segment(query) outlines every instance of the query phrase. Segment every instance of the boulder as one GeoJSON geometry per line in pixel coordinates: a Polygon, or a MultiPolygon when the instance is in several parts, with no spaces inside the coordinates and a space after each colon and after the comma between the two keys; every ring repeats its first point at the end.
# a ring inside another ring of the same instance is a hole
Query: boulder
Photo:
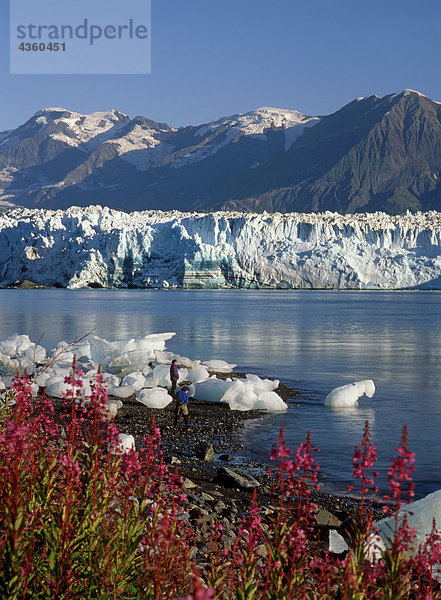
{"type": "Polygon", "coordinates": [[[216,482],[227,487],[238,487],[244,489],[254,489],[260,486],[260,484],[254,477],[247,473],[242,471],[237,470],[233,470],[226,467],[220,467],[217,472],[216,482]]]}
{"type": "Polygon", "coordinates": [[[315,516],[317,525],[331,527],[336,528],[341,526],[341,520],[327,510],[320,508],[317,512],[315,516]]]}
{"type": "Polygon", "coordinates": [[[211,443],[206,441],[202,441],[197,444],[195,451],[196,457],[197,457],[205,461],[211,461],[215,460],[215,455],[213,447],[211,443]]]}

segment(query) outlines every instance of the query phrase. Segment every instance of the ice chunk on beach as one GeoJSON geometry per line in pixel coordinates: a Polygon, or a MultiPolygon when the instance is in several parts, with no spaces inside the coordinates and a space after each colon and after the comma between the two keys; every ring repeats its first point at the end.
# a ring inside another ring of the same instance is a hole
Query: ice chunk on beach
{"type": "Polygon", "coordinates": [[[45,361],[46,357],[46,352],[45,348],[39,345],[33,343],[29,346],[28,346],[24,353],[24,356],[34,363],[41,363],[45,361]]]}
{"type": "Polygon", "coordinates": [[[205,380],[209,378],[209,374],[207,369],[201,365],[199,365],[190,370],[187,376],[188,381],[195,383],[199,381],[205,380]]]}
{"type": "Polygon", "coordinates": [[[117,354],[117,349],[114,344],[104,339],[97,336],[90,336],[88,340],[90,348],[90,353],[92,360],[99,364],[105,365],[113,356],[117,354]]]}
{"type": "Polygon", "coordinates": [[[129,434],[120,433],[119,436],[119,441],[118,450],[123,453],[127,453],[131,450],[135,450],[135,441],[133,436],[129,434]]]}
{"type": "Polygon", "coordinates": [[[133,386],[127,385],[125,386],[118,387],[112,388],[108,388],[107,392],[109,396],[114,396],[120,398],[127,398],[131,396],[135,393],[133,386]]]}
{"type": "Polygon", "coordinates": [[[34,363],[24,356],[20,356],[17,358],[12,358],[0,351],[0,373],[4,374],[7,373],[14,373],[14,376],[18,372],[23,375],[25,369],[27,369],[28,373],[32,373],[34,369],[34,363]]]}
{"type": "Polygon", "coordinates": [[[237,379],[226,381],[213,377],[195,383],[195,395],[198,399],[213,402],[225,402],[229,404],[231,410],[237,410],[241,411],[250,410],[265,410],[271,412],[283,411],[287,409],[287,405],[274,390],[278,387],[279,382],[266,379],[261,379],[255,375],[250,375],[245,379],[237,379]]]}
{"type": "Polygon", "coordinates": [[[146,376],[150,375],[153,371],[152,367],[146,364],[141,371],[144,376],[146,376]]]}
{"type": "MultiPolygon", "coordinates": [[[[45,381],[46,389],[47,394],[52,397],[58,398],[62,398],[64,393],[65,394],[73,389],[71,384],[65,382],[65,376],[54,375],[56,376],[51,377],[45,381]]],[[[75,397],[79,399],[84,399],[91,395],[90,381],[82,379],[83,384],[82,388],[74,388],[75,397]]]]}
{"type": "Polygon", "coordinates": [[[129,339],[113,341],[112,344],[115,347],[117,354],[121,354],[127,352],[128,352],[139,349],[134,338],[130,338],[132,339],[129,339]]]}
{"type": "Polygon", "coordinates": [[[18,366],[20,371],[24,371],[24,368],[28,365],[24,363],[33,364],[36,362],[42,362],[46,357],[46,352],[44,348],[32,342],[27,335],[22,335],[15,334],[0,342],[0,352],[10,358],[17,358],[22,361],[22,365],[18,366]]]}
{"type": "Polygon", "coordinates": [[[258,399],[253,409],[260,410],[265,410],[269,412],[279,412],[287,410],[288,406],[283,400],[277,393],[273,391],[265,392],[258,395],[258,399]]]}
{"type": "MultiPolygon", "coordinates": [[[[106,372],[101,374],[103,382],[104,387],[111,388],[115,387],[119,387],[121,383],[121,379],[115,375],[106,372]]],[[[87,377],[93,380],[97,376],[97,372],[98,371],[94,370],[86,374],[86,378],[87,377]]]]}
{"type": "Polygon", "coordinates": [[[52,365],[51,370],[54,374],[55,375],[61,377],[65,377],[70,375],[72,371],[72,364],[69,362],[57,362],[52,365]]]}
{"type": "Polygon", "coordinates": [[[45,384],[46,386],[46,391],[49,396],[57,398],[62,398],[67,391],[72,389],[71,384],[65,383],[64,377],[57,376],[53,376],[46,380],[45,384]]]}
{"type": "Polygon", "coordinates": [[[108,363],[107,368],[108,371],[121,377],[124,377],[136,371],[142,371],[149,360],[149,352],[144,350],[132,350],[112,357],[108,363]]]}
{"type": "Polygon", "coordinates": [[[269,380],[261,380],[257,378],[258,380],[237,380],[231,384],[222,398],[220,402],[225,402],[229,404],[231,410],[237,410],[241,411],[252,410],[265,410],[269,412],[277,412],[287,410],[287,405],[278,394],[268,389],[276,383],[269,380]]]}
{"type": "Polygon", "coordinates": [[[180,369],[178,369],[179,378],[178,383],[182,382],[187,380],[188,374],[188,369],[184,368],[180,369]]]}
{"type": "Polygon", "coordinates": [[[110,399],[103,408],[103,415],[109,420],[110,420],[115,417],[116,417],[118,409],[122,407],[124,405],[123,404],[120,400],[116,400],[110,399]]]}
{"type": "Polygon", "coordinates": [[[14,357],[24,353],[26,350],[32,343],[30,339],[27,335],[19,335],[17,332],[4,340],[0,342],[0,350],[5,354],[11,357],[14,357]]]}
{"type": "Polygon", "coordinates": [[[6,386],[6,388],[10,388],[12,385],[14,376],[3,376],[2,379],[4,383],[6,386]]]}
{"type": "Polygon", "coordinates": [[[358,406],[358,399],[365,394],[369,398],[373,396],[375,392],[375,386],[373,380],[365,380],[353,383],[335,388],[329,393],[324,402],[325,406],[336,408],[342,408],[358,406]]]}
{"type": "Polygon", "coordinates": [[[246,374],[246,380],[254,383],[254,385],[256,392],[261,392],[261,393],[273,391],[277,389],[280,383],[279,380],[262,379],[258,376],[254,374],[246,374]]]}
{"type": "MultiPolygon", "coordinates": [[[[164,387],[171,386],[170,373],[170,365],[163,364],[161,365],[157,365],[153,370],[152,377],[157,380],[157,385],[164,387]]],[[[188,374],[188,369],[178,369],[179,377],[178,382],[185,381],[188,374]]],[[[146,378],[146,384],[148,379],[146,378]]]]}
{"type": "MultiPolygon", "coordinates": [[[[188,389],[188,393],[189,397],[194,398],[195,394],[195,385],[193,384],[187,384],[188,389]]],[[[180,387],[179,389],[181,389],[180,387]]]]}
{"type": "Polygon", "coordinates": [[[24,374],[25,369],[29,375],[30,374],[34,372],[35,368],[34,362],[29,359],[25,356],[20,356],[17,358],[18,364],[18,370],[20,374],[24,374]]]}
{"type": "MultiPolygon", "coordinates": [[[[153,372],[151,373],[145,377],[145,382],[144,387],[147,388],[151,388],[158,387],[159,383],[157,378],[153,376],[153,372]]],[[[171,385],[171,381],[170,383],[167,385],[171,385]]]]}
{"type": "Polygon", "coordinates": [[[138,349],[149,349],[153,352],[155,350],[165,350],[165,342],[172,338],[177,334],[174,332],[165,332],[167,333],[149,334],[141,338],[137,338],[138,349]]]}
{"type": "Polygon", "coordinates": [[[69,349],[69,345],[66,341],[61,341],[51,350],[52,359],[56,358],[60,360],[69,362],[71,365],[74,357],[74,352],[69,349]]]}
{"type": "Polygon", "coordinates": [[[161,364],[166,364],[171,365],[172,360],[176,359],[179,365],[190,368],[194,367],[200,364],[201,360],[193,360],[184,356],[178,355],[171,352],[168,352],[156,350],[154,352],[155,357],[155,361],[158,365],[161,364]]]}
{"type": "MultiPolygon", "coordinates": [[[[398,523],[400,527],[403,523],[404,515],[406,515],[409,528],[415,529],[416,536],[413,542],[415,549],[424,542],[427,535],[431,533],[434,519],[436,523],[436,530],[441,531],[441,489],[407,505],[403,505],[398,514],[398,523]]],[[[387,543],[388,539],[394,539],[395,516],[391,516],[383,519],[375,523],[375,528],[383,542],[387,543]]]]}
{"type": "Polygon", "coordinates": [[[229,373],[238,365],[234,364],[230,364],[222,360],[208,360],[201,363],[211,371],[222,373],[229,373]]]}
{"type": "Polygon", "coordinates": [[[54,376],[54,375],[53,371],[49,369],[45,371],[37,374],[34,380],[39,386],[44,387],[49,379],[54,376]]]}
{"type": "Polygon", "coordinates": [[[139,372],[134,372],[124,377],[123,382],[122,380],[121,386],[128,386],[126,385],[132,386],[135,391],[137,391],[143,388],[145,384],[145,378],[142,373],[138,371],[139,372]]]}
{"type": "Polygon", "coordinates": [[[224,395],[220,401],[228,404],[231,410],[235,410],[244,411],[253,409],[258,400],[258,396],[254,391],[254,386],[251,382],[243,383],[237,380],[233,383],[230,383],[228,388],[224,395]]]}
{"type": "Polygon", "coordinates": [[[329,532],[329,552],[336,554],[341,554],[348,551],[349,547],[343,537],[336,530],[332,529],[329,532]]]}
{"type": "Polygon", "coordinates": [[[172,398],[165,388],[157,387],[152,389],[143,389],[137,392],[136,392],[135,396],[137,400],[146,406],[150,408],[162,409],[172,402],[172,398]]]}
{"type": "MultiPolygon", "coordinates": [[[[170,369],[169,365],[159,365],[155,366],[152,373],[152,377],[157,381],[157,385],[160,386],[166,387],[171,385],[170,374],[170,369]]],[[[146,378],[146,383],[148,383],[147,380],[149,378],[146,378]]]]}
{"type": "Polygon", "coordinates": [[[112,342],[116,348],[118,353],[128,352],[135,350],[142,350],[149,354],[149,358],[153,359],[155,350],[161,351],[165,350],[165,342],[173,337],[176,333],[172,332],[167,332],[169,333],[151,334],[141,337],[124,340],[120,340],[112,342]]]}
{"type": "Polygon", "coordinates": [[[2,374],[7,373],[15,373],[19,371],[20,367],[18,359],[14,359],[0,351],[0,371],[2,374]]]}
{"type": "Polygon", "coordinates": [[[198,382],[194,384],[195,390],[194,396],[198,399],[210,402],[219,402],[231,384],[231,383],[218,379],[213,376],[207,380],[198,382]]]}

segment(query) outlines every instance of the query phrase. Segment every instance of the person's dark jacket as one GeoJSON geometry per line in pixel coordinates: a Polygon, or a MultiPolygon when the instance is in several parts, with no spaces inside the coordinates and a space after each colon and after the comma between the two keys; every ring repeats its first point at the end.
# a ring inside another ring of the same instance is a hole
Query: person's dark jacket
{"type": "Polygon", "coordinates": [[[179,377],[179,375],[178,368],[176,363],[173,363],[170,368],[170,377],[171,381],[178,381],[179,377]]]}
{"type": "Polygon", "coordinates": [[[176,394],[176,399],[178,400],[179,404],[179,405],[183,405],[188,404],[188,398],[189,400],[188,392],[182,391],[184,390],[178,390],[176,394]]]}

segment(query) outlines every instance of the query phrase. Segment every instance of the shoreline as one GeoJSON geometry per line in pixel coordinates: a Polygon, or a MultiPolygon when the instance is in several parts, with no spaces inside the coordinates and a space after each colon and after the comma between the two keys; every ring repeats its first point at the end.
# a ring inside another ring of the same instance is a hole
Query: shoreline
{"type": "MultiPolygon", "coordinates": [[[[215,522],[222,522],[227,545],[232,545],[242,520],[242,515],[249,511],[254,488],[247,489],[220,481],[219,469],[226,468],[254,477],[260,484],[256,489],[256,499],[262,515],[273,513],[277,494],[274,490],[274,477],[267,476],[268,464],[262,464],[247,453],[235,434],[242,429],[248,420],[261,419],[272,415],[264,411],[232,411],[226,403],[214,403],[198,400],[189,400],[190,432],[187,432],[181,416],[176,429],[173,425],[174,415],[174,401],[164,409],[150,409],[138,402],[133,397],[125,400],[115,419],[115,423],[122,433],[134,435],[137,450],[141,447],[143,435],[149,433],[153,418],[161,433],[160,449],[164,460],[170,470],[176,469],[183,478],[188,501],[184,506],[195,529],[204,555],[215,522]],[[197,456],[199,448],[211,444],[215,455],[206,460],[197,456]]],[[[317,527],[320,539],[327,540],[330,529],[338,529],[343,522],[358,512],[358,502],[356,498],[341,496],[322,491],[313,491],[310,499],[318,506],[317,527]]],[[[291,406],[301,399],[301,392],[280,383],[276,391],[291,406]]],[[[244,373],[215,374],[219,378],[244,378],[244,373]]],[[[278,463],[274,462],[271,470],[276,471],[278,463]]],[[[274,442],[279,434],[275,431],[274,442]]]]}
{"type": "Polygon", "coordinates": [[[7,290],[33,290],[58,291],[62,290],[67,291],[99,291],[103,292],[140,291],[176,292],[185,291],[242,291],[246,292],[250,291],[275,292],[363,292],[367,293],[376,292],[441,292],[441,287],[424,287],[425,283],[419,286],[395,287],[371,287],[367,288],[357,287],[283,287],[259,285],[260,286],[237,286],[229,285],[209,286],[205,287],[201,286],[176,286],[164,287],[159,285],[155,286],[135,286],[131,285],[126,287],[112,286],[93,285],[81,287],[72,287],[57,285],[49,285],[37,283],[29,280],[17,280],[16,282],[4,285],[0,285],[0,291],[7,290]]]}

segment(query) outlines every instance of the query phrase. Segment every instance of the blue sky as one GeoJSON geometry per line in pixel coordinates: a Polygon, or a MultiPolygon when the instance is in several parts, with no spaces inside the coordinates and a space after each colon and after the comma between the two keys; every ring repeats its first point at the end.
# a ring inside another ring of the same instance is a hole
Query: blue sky
{"type": "Polygon", "coordinates": [[[138,114],[175,126],[202,123],[224,115],[248,111],[261,106],[292,108],[307,114],[329,114],[356,97],[374,94],[381,95],[407,88],[418,90],[435,100],[441,100],[439,31],[441,26],[441,3],[437,0],[421,0],[418,4],[409,0],[311,0],[307,3],[294,0],[222,0],[152,0],[152,74],[145,75],[9,75],[9,1],[3,0],[0,7],[0,131],[19,125],[42,107],[59,106],[85,113],[115,108],[133,117],[138,114]]]}

